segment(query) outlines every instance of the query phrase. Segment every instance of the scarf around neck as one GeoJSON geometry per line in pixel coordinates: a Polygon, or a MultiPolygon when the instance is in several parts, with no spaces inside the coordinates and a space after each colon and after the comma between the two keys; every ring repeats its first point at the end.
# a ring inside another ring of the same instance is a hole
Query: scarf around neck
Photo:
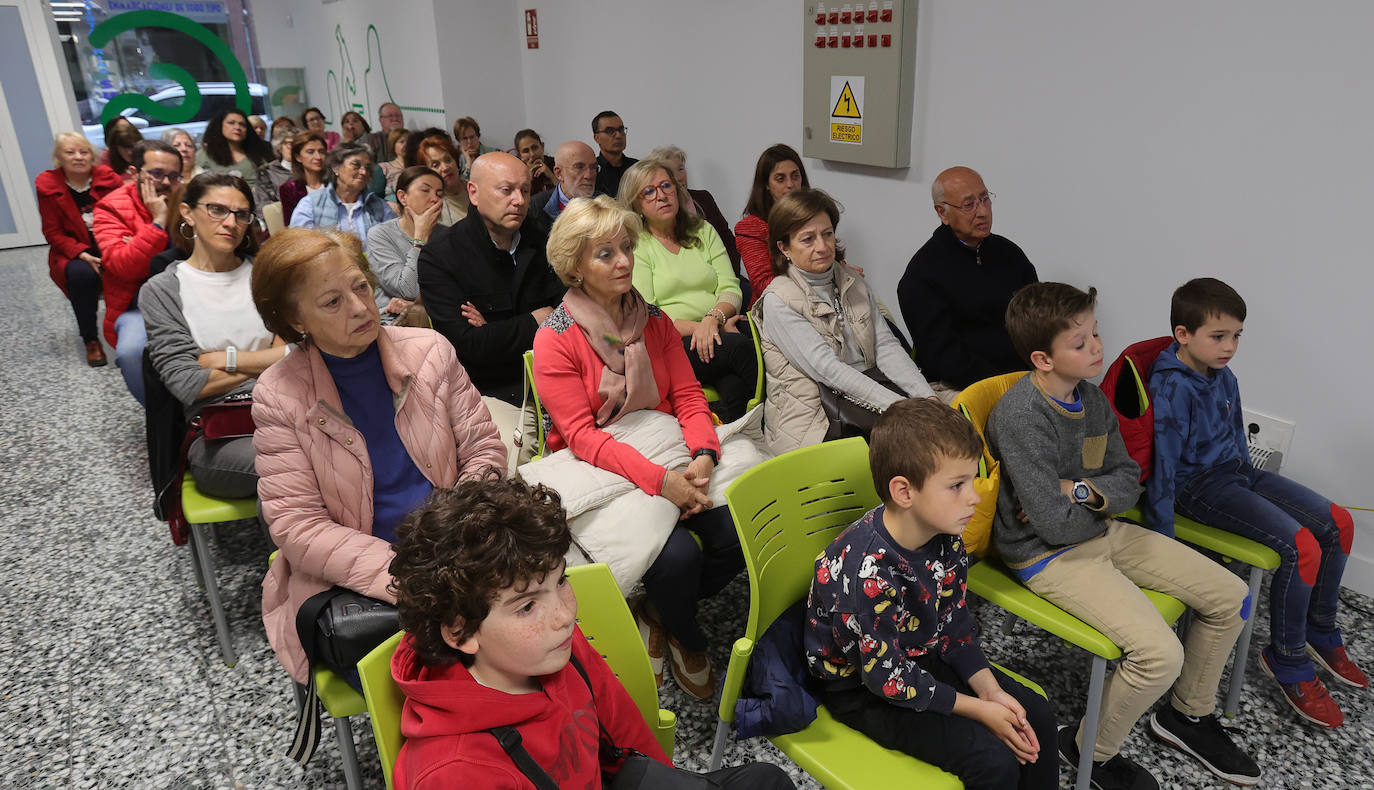
{"type": "Polygon", "coordinates": [[[643,337],[648,317],[648,305],[637,290],[632,289],[621,297],[621,325],[614,324],[610,315],[580,288],[568,289],[563,305],[604,364],[597,392],[604,400],[596,414],[596,426],[601,427],[614,423],[626,414],[637,410],[656,407],[660,400],[651,360],[643,337]]]}

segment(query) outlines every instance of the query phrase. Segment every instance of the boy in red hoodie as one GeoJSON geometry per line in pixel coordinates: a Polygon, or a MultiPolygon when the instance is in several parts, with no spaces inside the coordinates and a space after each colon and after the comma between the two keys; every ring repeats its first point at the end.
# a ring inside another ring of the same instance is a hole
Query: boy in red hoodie
{"type": "MultiPolygon", "coordinates": [[[[510,478],[461,482],[454,490],[438,492],[400,526],[391,569],[401,624],[407,633],[393,657],[392,673],[406,697],[400,726],[406,739],[393,770],[394,786],[400,790],[440,788],[536,788],[550,786],[601,790],[604,776],[619,773],[614,788],[664,786],[655,771],[678,772],[651,733],[632,699],[576,625],[577,602],[563,569],[571,537],[560,501],[554,491],[510,478]],[[513,728],[520,744],[536,766],[526,772],[498,738],[501,728],[513,728]]],[[[712,787],[792,788],[791,780],[775,765],[755,764],[714,772],[712,787]]]]}

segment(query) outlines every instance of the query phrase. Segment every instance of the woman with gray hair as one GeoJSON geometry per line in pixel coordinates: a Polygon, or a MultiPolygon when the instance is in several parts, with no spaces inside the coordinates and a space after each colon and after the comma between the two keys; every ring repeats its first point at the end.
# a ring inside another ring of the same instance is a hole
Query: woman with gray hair
{"type": "MultiPolygon", "coordinates": [[[[643,245],[639,217],[605,196],[571,200],[554,225],[546,248],[550,265],[569,288],[561,305],[544,322],[534,339],[534,380],[552,425],[545,440],[550,454],[567,446],[576,457],[629,480],[649,496],[667,499],[680,510],[679,520],[642,576],[648,602],[635,613],[657,677],[661,682],[666,656],[680,688],[698,699],[709,699],[715,691],[715,675],[706,653],[708,640],[696,621],[697,600],[718,593],[742,567],[742,557],[729,510],[708,498],[707,490],[723,451],[704,397],[688,362],[674,321],[640,295],[632,283],[637,245],[643,245]],[[638,410],[653,410],[676,417],[690,461],[685,468],[664,468],[606,429],[638,410]]],[[[638,537],[650,541],[646,530],[638,537]]]]}
{"type": "Polygon", "coordinates": [[[161,140],[176,149],[181,156],[183,166],[182,171],[182,183],[188,183],[190,179],[204,171],[195,161],[197,147],[193,138],[187,130],[177,127],[165,129],[161,136],[161,140]]]}
{"type": "Polygon", "coordinates": [[[280,200],[280,187],[295,178],[291,161],[291,151],[292,139],[296,132],[294,126],[280,124],[272,134],[271,143],[273,153],[278,157],[260,168],[255,189],[255,199],[260,207],[280,200]]]}
{"type": "Polygon", "coordinates": [[[328,154],[325,170],[327,184],[325,188],[311,193],[297,204],[289,224],[293,227],[328,229],[335,228],[358,237],[366,252],[368,232],[371,228],[395,216],[394,212],[381,197],[367,191],[373,165],[371,154],[364,146],[353,143],[343,143],[328,154]]]}

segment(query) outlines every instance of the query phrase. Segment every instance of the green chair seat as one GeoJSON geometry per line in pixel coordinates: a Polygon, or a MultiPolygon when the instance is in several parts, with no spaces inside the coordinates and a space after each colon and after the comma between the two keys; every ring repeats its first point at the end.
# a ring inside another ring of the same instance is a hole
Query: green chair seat
{"type": "Polygon", "coordinates": [[[235,499],[218,499],[204,495],[196,487],[194,480],[188,470],[182,479],[182,509],[187,522],[191,524],[201,524],[253,519],[257,517],[257,498],[235,499]]]}
{"type": "MultiPolygon", "coordinates": [[[[1280,558],[1275,551],[1254,540],[1214,527],[1200,523],[1179,514],[1175,514],[1175,537],[1188,544],[1220,554],[1225,560],[1234,560],[1265,570],[1273,570],[1279,566],[1280,558]]],[[[1138,506],[1118,514],[1119,518],[1140,524],[1145,524],[1144,514],[1138,506]]]]}
{"type": "MultiPolygon", "coordinates": [[[[1123,656],[1120,648],[1101,632],[1054,604],[1031,591],[1004,566],[994,560],[982,560],[970,567],[968,577],[969,590],[1010,613],[1035,625],[1072,644],[1107,660],[1115,660],[1123,656]]],[[[1175,624],[1186,608],[1182,602],[1170,596],[1151,590],[1141,588],[1168,624],[1175,624]]]]}

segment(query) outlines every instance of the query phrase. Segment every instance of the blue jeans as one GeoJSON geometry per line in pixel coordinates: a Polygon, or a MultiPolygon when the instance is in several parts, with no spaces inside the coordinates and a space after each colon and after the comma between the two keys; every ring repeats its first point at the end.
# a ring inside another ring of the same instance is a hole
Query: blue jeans
{"type": "Polygon", "coordinates": [[[130,309],[116,317],[113,327],[117,337],[115,352],[115,361],[130,392],[141,406],[146,405],[144,390],[142,356],[146,341],[146,333],[143,317],[138,309],[130,309]]]}
{"type": "Polygon", "coordinates": [[[1353,522],[1348,512],[1319,494],[1280,475],[1258,470],[1237,458],[1193,477],[1176,495],[1175,510],[1192,519],[1254,540],[1278,552],[1281,562],[1272,580],[1270,593],[1271,643],[1266,650],[1277,680],[1288,684],[1315,678],[1315,670],[1305,651],[1307,642],[1327,649],[1343,644],[1336,622],[1339,591],[1353,536],[1353,522]]]}

